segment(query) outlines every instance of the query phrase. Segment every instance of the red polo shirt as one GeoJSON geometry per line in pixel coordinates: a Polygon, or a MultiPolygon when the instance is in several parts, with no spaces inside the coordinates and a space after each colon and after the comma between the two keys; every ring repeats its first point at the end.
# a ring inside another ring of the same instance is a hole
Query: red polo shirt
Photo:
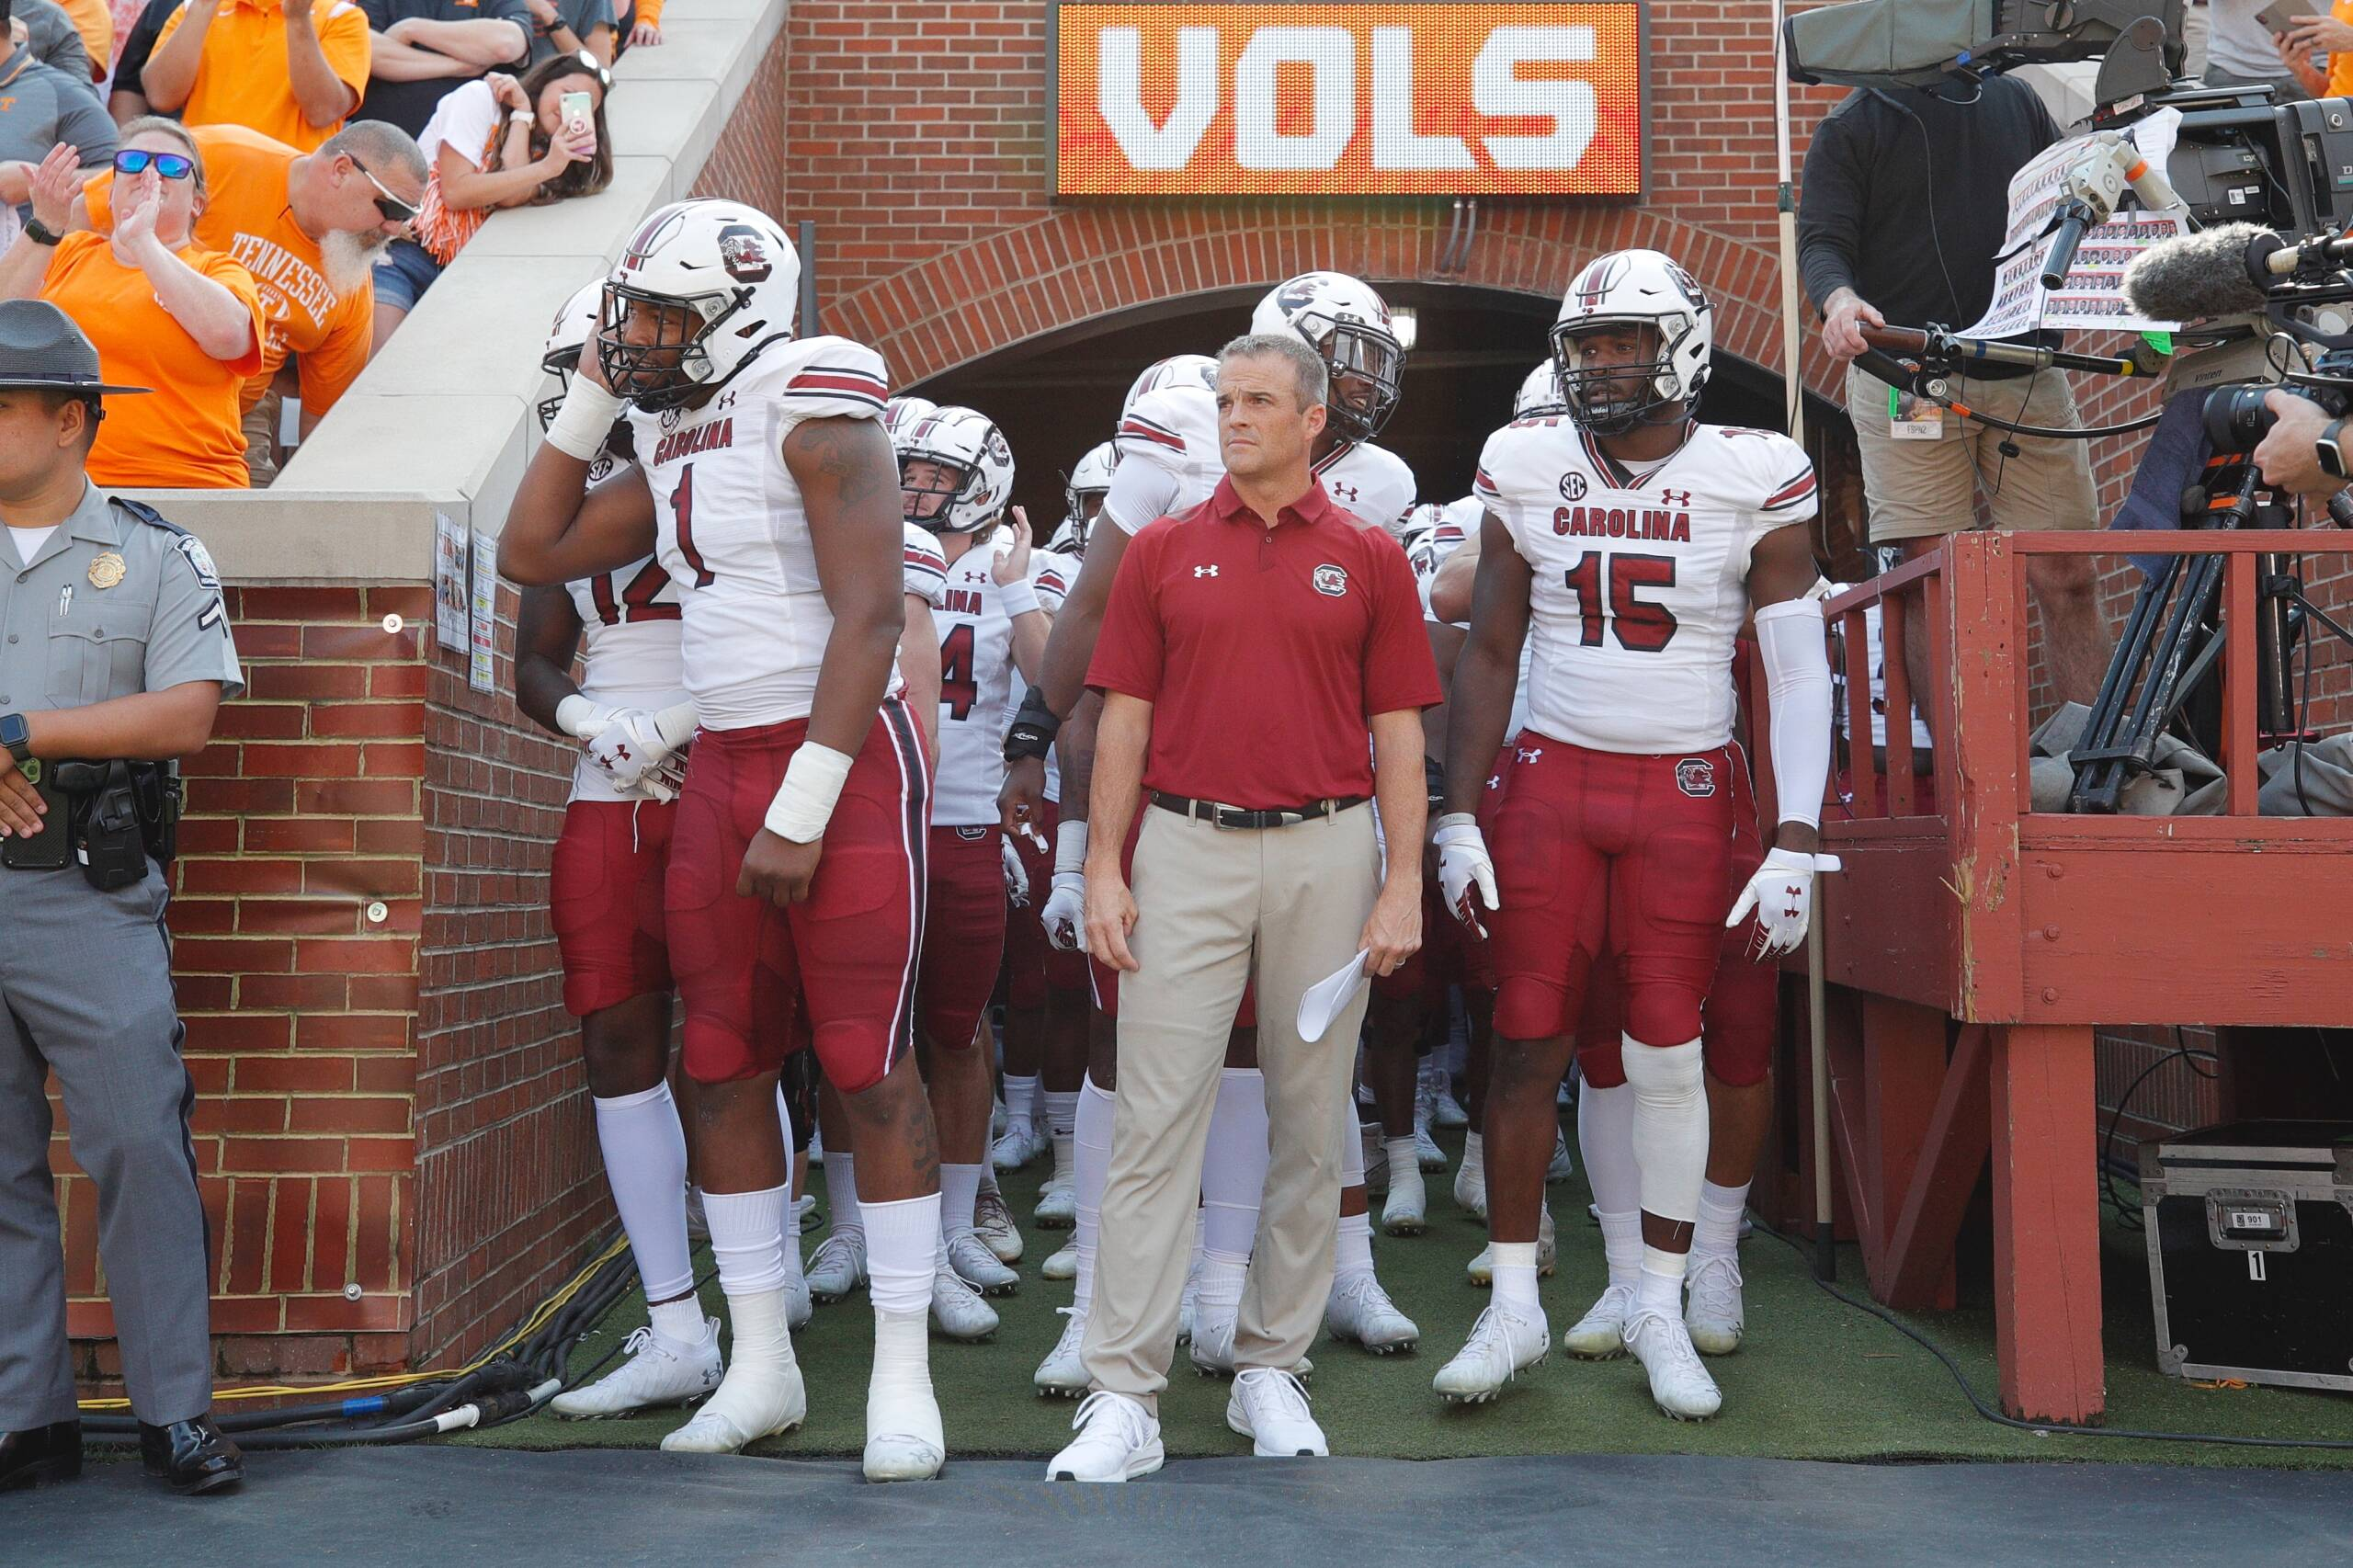
{"type": "Polygon", "coordinates": [[[1376,713],[1425,709],[1442,699],[1411,569],[1396,541],[1338,507],[1317,483],[1267,527],[1222,479],[1208,502],[1145,527],[1130,541],[1120,567],[1087,677],[1090,686],[1151,701],[1155,710],[1142,782],[1150,789],[1248,809],[1272,809],[1373,792],[1368,720],[1376,713]]]}

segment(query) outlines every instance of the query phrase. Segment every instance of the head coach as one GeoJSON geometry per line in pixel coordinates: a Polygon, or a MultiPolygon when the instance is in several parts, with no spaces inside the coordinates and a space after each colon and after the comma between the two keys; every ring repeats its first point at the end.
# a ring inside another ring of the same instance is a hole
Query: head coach
{"type": "Polygon", "coordinates": [[[1083,1357],[1094,1392],[1079,1411],[1079,1437],[1050,1465],[1050,1476],[1119,1482],[1160,1466],[1156,1402],[1171,1358],[1209,1123],[1236,1005],[1256,978],[1272,1156],[1249,1281],[1240,1306],[1229,1425],[1267,1456],[1326,1451],[1294,1374],[1322,1321],[1337,1225],[1343,1119],[1365,999],[1361,990],[1313,1044],[1297,1032],[1302,994],[1361,952],[1371,973],[1386,974],[1419,948],[1420,858],[1426,805],[1419,711],[1440,699],[1411,570],[1395,541],[1333,504],[1310,468],[1310,447],[1324,421],[1327,372],[1319,356],[1288,336],[1245,335],[1221,353],[1216,395],[1224,478],[1206,503],[1139,531],[1119,567],[1087,680],[1105,693],[1092,785],[1086,919],[1088,948],[1123,971],[1118,1028],[1120,1067],[1094,1301],[1083,1357]],[[1377,794],[1387,837],[1384,875],[1368,797],[1377,794]],[[1120,849],[1141,808],[1131,889],[1120,849]]]}

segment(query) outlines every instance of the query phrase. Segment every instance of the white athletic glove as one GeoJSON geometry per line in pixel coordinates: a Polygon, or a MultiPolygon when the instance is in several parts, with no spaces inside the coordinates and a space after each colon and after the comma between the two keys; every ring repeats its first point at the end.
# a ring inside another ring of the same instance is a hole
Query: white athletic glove
{"type": "Polygon", "coordinates": [[[1011,904],[1016,908],[1028,908],[1030,897],[1029,879],[1018,850],[1010,836],[1000,835],[1001,863],[1006,885],[1011,904]]]}
{"type": "Polygon", "coordinates": [[[1051,892],[1041,911],[1041,919],[1050,944],[1060,951],[1083,951],[1085,879],[1081,872],[1057,872],[1052,878],[1051,892]]]}
{"type": "Polygon", "coordinates": [[[692,705],[683,704],[656,713],[635,709],[615,711],[599,723],[593,719],[584,723],[581,734],[588,758],[624,793],[646,796],[662,802],[675,800],[684,780],[684,759],[679,754],[695,729],[696,715],[692,705]]]}
{"type": "Polygon", "coordinates": [[[1804,942],[1811,917],[1812,890],[1817,871],[1837,871],[1838,858],[1773,848],[1742,890],[1724,925],[1734,928],[1754,910],[1760,926],[1760,940],[1754,956],[1763,960],[1793,951],[1804,942]]]}
{"type": "Polygon", "coordinates": [[[1438,870],[1443,898],[1449,911],[1481,939],[1486,936],[1470,895],[1473,885],[1488,911],[1499,908],[1494,864],[1473,813],[1455,812],[1438,817],[1430,838],[1439,853],[1438,870]]]}

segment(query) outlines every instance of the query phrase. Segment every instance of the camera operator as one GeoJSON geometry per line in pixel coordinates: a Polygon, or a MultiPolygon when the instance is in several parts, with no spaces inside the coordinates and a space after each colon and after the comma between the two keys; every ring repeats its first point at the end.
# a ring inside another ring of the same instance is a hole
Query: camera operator
{"type": "MultiPolygon", "coordinates": [[[[1998,74],[1975,86],[1947,79],[1928,87],[1860,88],[1817,126],[1804,161],[1799,222],[1802,279],[1819,312],[1824,347],[1848,365],[1845,390],[1863,469],[1872,544],[1900,545],[1908,559],[1932,549],[1945,534],[1975,527],[1981,484],[1994,528],[2007,529],[2094,528],[2099,518],[2086,442],[2006,434],[1904,393],[1850,362],[1864,349],[1863,325],[1968,325],[1981,317],[1991,301],[2011,176],[2060,135],[2050,114],[2026,84],[1998,74]]],[[[2044,621],[2052,682],[2061,698],[2091,701],[2108,662],[2107,640],[2097,617],[2089,558],[2048,554],[2028,558],[2028,581],[2044,621]]],[[[2004,420],[2052,428],[2081,426],[2064,373],[1989,364],[1953,380],[1955,400],[2004,420]]],[[[1928,690],[1926,619],[1915,597],[1905,653],[1915,692],[1928,690]]]]}
{"type": "Polygon", "coordinates": [[[2346,487],[2347,482],[2341,461],[2333,474],[2324,463],[2320,442],[2326,437],[2333,447],[2342,435],[2337,427],[2346,423],[2312,400],[2280,390],[2267,394],[2264,407],[2278,419],[2252,453],[2265,483],[2300,496],[2326,497],[2346,487]]]}

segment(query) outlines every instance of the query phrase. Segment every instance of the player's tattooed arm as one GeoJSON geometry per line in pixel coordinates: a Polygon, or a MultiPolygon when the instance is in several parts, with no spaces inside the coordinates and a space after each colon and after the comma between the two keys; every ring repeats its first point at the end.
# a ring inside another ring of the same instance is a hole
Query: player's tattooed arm
{"type": "Polygon", "coordinates": [[[561,586],[533,586],[523,589],[517,615],[514,667],[515,699],[519,710],[552,733],[563,734],[556,715],[559,703],[580,690],[571,675],[584,629],[569,593],[561,586]]]}
{"type": "Polygon", "coordinates": [[[543,442],[529,463],[511,504],[497,548],[499,574],[520,586],[552,586],[618,569],[653,554],[656,545],[654,504],[642,470],[631,463],[591,491],[585,487],[589,464],[543,442]]]}
{"type": "Polygon", "coordinates": [[[1521,648],[1529,625],[1532,574],[1529,562],[1513,545],[1505,526],[1491,512],[1483,518],[1477,574],[1467,637],[1456,661],[1448,702],[1447,813],[1476,812],[1481,790],[1508,725],[1521,648]]]}

